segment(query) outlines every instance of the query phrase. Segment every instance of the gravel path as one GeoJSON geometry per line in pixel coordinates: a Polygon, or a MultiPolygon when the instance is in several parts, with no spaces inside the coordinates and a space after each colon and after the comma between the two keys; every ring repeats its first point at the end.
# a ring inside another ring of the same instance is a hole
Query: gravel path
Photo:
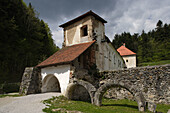
{"type": "Polygon", "coordinates": [[[45,106],[41,101],[52,97],[53,96],[57,96],[61,95],[61,93],[52,92],[48,93],[34,94],[25,96],[17,97],[10,97],[0,98],[0,113],[43,113],[42,110],[42,109],[46,107],[45,106]]]}

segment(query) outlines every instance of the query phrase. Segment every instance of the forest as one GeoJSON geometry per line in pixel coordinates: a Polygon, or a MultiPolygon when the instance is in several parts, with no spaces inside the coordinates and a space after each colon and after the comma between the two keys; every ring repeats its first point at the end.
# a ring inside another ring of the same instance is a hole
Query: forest
{"type": "Polygon", "coordinates": [[[20,82],[25,67],[30,67],[35,66],[51,55],[59,49],[54,43],[54,40],[52,39],[52,35],[47,23],[46,23],[41,19],[39,19],[38,14],[34,9],[30,3],[28,6],[21,0],[0,0],[0,34],[1,32],[0,41],[0,83],[20,82]]]}
{"type": "Polygon", "coordinates": [[[118,48],[125,43],[126,47],[128,48],[137,54],[137,65],[139,66],[140,63],[149,62],[153,62],[165,60],[170,60],[170,24],[165,23],[165,24],[160,20],[159,20],[156,25],[156,28],[152,30],[147,33],[143,30],[141,34],[137,33],[135,33],[132,35],[128,32],[120,33],[122,34],[117,34],[115,35],[113,40],[112,41],[113,46],[117,49],[118,48]]]}

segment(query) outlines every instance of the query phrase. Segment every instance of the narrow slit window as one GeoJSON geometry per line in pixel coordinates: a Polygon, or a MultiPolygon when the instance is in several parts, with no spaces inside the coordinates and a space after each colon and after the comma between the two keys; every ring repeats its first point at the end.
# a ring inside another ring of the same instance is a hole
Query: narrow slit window
{"type": "Polygon", "coordinates": [[[81,34],[82,38],[83,36],[87,36],[88,34],[88,29],[86,24],[85,26],[81,27],[81,34]]]}

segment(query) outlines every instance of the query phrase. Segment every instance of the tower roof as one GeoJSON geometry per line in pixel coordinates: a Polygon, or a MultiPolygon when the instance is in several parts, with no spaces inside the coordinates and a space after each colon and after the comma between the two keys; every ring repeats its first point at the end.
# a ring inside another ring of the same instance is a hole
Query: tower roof
{"type": "Polygon", "coordinates": [[[92,15],[93,16],[98,20],[104,23],[107,23],[107,21],[102,18],[98,15],[90,10],[91,11],[89,11],[82,15],[77,17],[77,18],[71,20],[59,26],[59,27],[63,27],[63,28],[76,22],[88,16],[92,15]]]}
{"type": "Polygon", "coordinates": [[[136,55],[136,53],[132,52],[132,51],[125,47],[125,45],[122,45],[122,46],[117,49],[117,51],[121,54],[119,55],[123,56],[136,55]]]}

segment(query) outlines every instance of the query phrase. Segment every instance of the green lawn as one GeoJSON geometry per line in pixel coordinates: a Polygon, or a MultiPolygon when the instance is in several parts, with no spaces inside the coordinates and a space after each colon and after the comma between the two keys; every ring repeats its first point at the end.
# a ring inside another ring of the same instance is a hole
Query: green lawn
{"type": "Polygon", "coordinates": [[[0,98],[3,98],[8,96],[11,97],[18,97],[22,95],[16,94],[0,94],[0,98]]]}
{"type": "Polygon", "coordinates": [[[152,62],[140,63],[139,66],[148,66],[161,65],[170,64],[170,60],[164,60],[162,61],[152,62]]]}
{"type": "MultiPolygon", "coordinates": [[[[67,100],[65,97],[61,96],[59,97],[54,97],[50,99],[43,101],[44,105],[45,103],[47,107],[43,109],[44,112],[49,113],[53,113],[52,109],[63,108],[70,111],[80,111],[86,113],[142,113],[138,111],[137,103],[135,101],[131,101],[126,99],[121,100],[103,99],[103,106],[100,107],[93,105],[90,103],[79,101],[75,101],[67,100]]],[[[167,113],[168,109],[170,109],[170,105],[162,105],[158,104],[156,110],[160,112],[167,113]]],[[[149,113],[148,110],[147,113],[149,113]]]]}

